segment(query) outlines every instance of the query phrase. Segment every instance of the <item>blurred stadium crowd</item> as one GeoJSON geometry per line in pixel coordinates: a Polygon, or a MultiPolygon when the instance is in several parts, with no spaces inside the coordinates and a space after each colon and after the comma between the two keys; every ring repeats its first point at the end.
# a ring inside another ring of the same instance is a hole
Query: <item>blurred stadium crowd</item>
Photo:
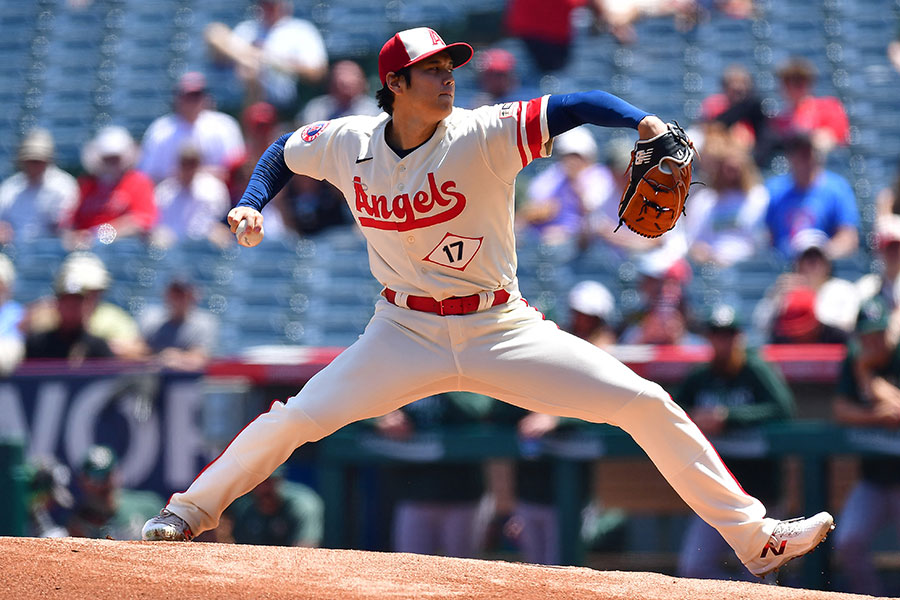
{"type": "MultiPolygon", "coordinates": [[[[716,334],[743,331],[749,347],[773,343],[846,343],[860,332],[859,313],[873,297],[896,316],[900,294],[900,3],[890,0],[692,0],[661,2],[498,0],[284,1],[217,0],[0,0],[0,318],[3,371],[10,372],[23,357],[81,359],[96,356],[158,360],[164,367],[198,370],[212,357],[238,355],[251,345],[349,346],[368,321],[380,288],[369,273],[366,248],[341,197],[328,185],[298,175],[266,209],[266,241],[252,251],[237,246],[222,220],[240,196],[257,158],[275,137],[308,122],[379,110],[372,99],[378,49],[397,30],[426,25],[477,47],[473,64],[457,72],[457,105],[467,107],[531,98],[546,93],[603,89],[688,128],[702,156],[685,218],[665,237],[649,241],[617,227],[617,210],[634,132],[580,128],[557,138],[553,158],[527,167],[518,180],[519,280],[524,297],[561,325],[598,344],[716,344],[716,334]]],[[[699,405],[698,425],[714,430],[724,425],[714,410],[699,405]]],[[[518,426],[542,435],[559,424],[523,421],[518,426]]],[[[413,415],[379,424],[388,435],[413,415]]],[[[789,416],[789,399],[768,416],[789,416]]],[[[886,326],[896,344],[895,318],[886,326]]],[[[528,518],[547,518],[536,506],[528,518]]]]}
{"type": "Polygon", "coordinates": [[[525,0],[462,3],[451,8],[440,2],[310,2],[48,0],[32,3],[4,2],[0,105],[0,241],[16,272],[8,296],[24,305],[51,294],[61,260],[73,250],[94,252],[109,271],[104,298],[136,317],[156,303],[173,277],[195,283],[198,302],[223,324],[211,352],[225,356],[259,344],[348,345],[366,323],[379,288],[368,273],[364,244],[351,228],[350,214],[332,187],[298,176],[267,210],[267,243],[250,253],[234,246],[221,218],[239,197],[256,159],[274,137],[307,122],[352,113],[377,112],[370,87],[379,45],[398,29],[429,23],[449,38],[471,39],[478,49],[473,67],[457,71],[457,105],[471,106],[564,91],[604,89],[689,127],[701,151],[700,175],[683,224],[660,242],[651,243],[616,228],[616,210],[632,132],[592,129],[560,139],[554,159],[527,168],[520,177],[520,288],[549,317],[565,318],[568,291],[580,280],[596,280],[613,294],[609,313],[621,342],[690,343],[700,331],[703,314],[720,301],[732,304],[750,324],[752,341],[839,341],[852,327],[859,296],[870,295],[873,282],[850,290],[865,275],[882,272],[882,249],[900,233],[892,216],[897,208],[896,82],[889,52],[896,28],[895,2],[834,0],[810,6],[785,2],[560,2],[547,6],[525,0]],[[677,325],[654,331],[654,305],[675,305],[677,325]]]}

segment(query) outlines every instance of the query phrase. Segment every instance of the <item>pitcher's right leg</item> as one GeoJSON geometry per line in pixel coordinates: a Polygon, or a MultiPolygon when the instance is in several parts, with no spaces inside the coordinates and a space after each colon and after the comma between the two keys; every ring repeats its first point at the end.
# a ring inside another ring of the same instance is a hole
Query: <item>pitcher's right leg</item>
{"type": "Polygon", "coordinates": [[[301,445],[325,437],[348,423],[385,414],[417,399],[453,389],[458,385],[458,376],[453,360],[442,341],[441,322],[433,319],[426,323],[399,323],[420,318],[415,312],[379,303],[378,309],[362,337],[311,379],[298,394],[284,403],[275,401],[269,411],[256,418],[237,436],[220,456],[198,475],[186,492],[173,494],[166,509],[186,521],[194,535],[216,527],[221,514],[235,499],[248,492],[265,479],[301,445]]]}

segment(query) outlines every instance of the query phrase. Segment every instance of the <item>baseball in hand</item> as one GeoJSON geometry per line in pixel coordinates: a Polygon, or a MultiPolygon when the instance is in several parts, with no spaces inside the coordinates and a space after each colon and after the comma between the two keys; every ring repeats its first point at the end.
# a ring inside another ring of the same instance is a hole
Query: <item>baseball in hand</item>
{"type": "Polygon", "coordinates": [[[262,225],[259,232],[247,231],[247,223],[246,219],[242,219],[235,230],[235,235],[239,244],[246,247],[253,247],[257,245],[262,241],[264,233],[262,225]]]}

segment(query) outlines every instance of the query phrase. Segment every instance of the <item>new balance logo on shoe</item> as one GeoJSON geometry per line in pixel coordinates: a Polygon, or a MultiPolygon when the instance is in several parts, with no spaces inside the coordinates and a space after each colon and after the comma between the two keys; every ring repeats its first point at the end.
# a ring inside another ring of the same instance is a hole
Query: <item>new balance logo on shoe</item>
{"type": "Polygon", "coordinates": [[[805,554],[812,550],[823,541],[834,526],[833,516],[826,512],[820,512],[812,517],[786,520],[777,523],[769,539],[758,556],[744,563],[748,570],[758,577],[762,577],[778,569],[789,561],[805,554]],[[791,541],[791,547],[787,548],[787,541],[791,541]]]}
{"type": "Polygon", "coordinates": [[[635,156],[634,165],[640,165],[650,161],[654,152],[651,148],[646,150],[638,150],[635,152],[635,156]]]}
{"type": "Polygon", "coordinates": [[[773,555],[782,555],[785,550],[787,542],[786,540],[782,540],[780,546],[776,548],[771,539],[763,549],[760,558],[765,558],[771,548],[773,555]]]}

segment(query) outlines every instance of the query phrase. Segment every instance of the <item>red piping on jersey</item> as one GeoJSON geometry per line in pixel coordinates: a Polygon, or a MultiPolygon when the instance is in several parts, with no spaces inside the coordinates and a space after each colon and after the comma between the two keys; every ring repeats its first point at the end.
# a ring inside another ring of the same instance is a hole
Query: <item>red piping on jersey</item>
{"type": "Polygon", "coordinates": [[[517,112],[516,116],[517,128],[516,132],[517,134],[517,146],[522,164],[523,169],[528,163],[522,140],[522,123],[521,118],[522,102],[517,103],[517,112]]]}
{"type": "MultiPolygon", "coordinates": [[[[712,443],[708,439],[702,431],[700,431],[701,435],[706,439],[718,459],[729,475],[744,495],[750,496],[744,489],[727,466],[712,443]]],[[[690,422],[696,426],[696,425],[690,417],[685,411],[687,417],[690,422]]],[[[671,395],[667,393],[671,401],[677,405],[671,395]]]]}
{"type": "Polygon", "coordinates": [[[541,106],[542,98],[536,98],[531,100],[526,104],[525,119],[526,132],[529,149],[533,161],[541,156],[542,135],[541,134],[541,106]]]}
{"type": "Polygon", "coordinates": [[[541,316],[542,320],[546,321],[549,323],[551,323],[557,327],[558,330],[562,328],[554,321],[547,320],[546,315],[541,311],[537,308],[529,304],[527,300],[524,297],[519,299],[524,302],[528,308],[530,308],[536,312],[541,316]]]}

